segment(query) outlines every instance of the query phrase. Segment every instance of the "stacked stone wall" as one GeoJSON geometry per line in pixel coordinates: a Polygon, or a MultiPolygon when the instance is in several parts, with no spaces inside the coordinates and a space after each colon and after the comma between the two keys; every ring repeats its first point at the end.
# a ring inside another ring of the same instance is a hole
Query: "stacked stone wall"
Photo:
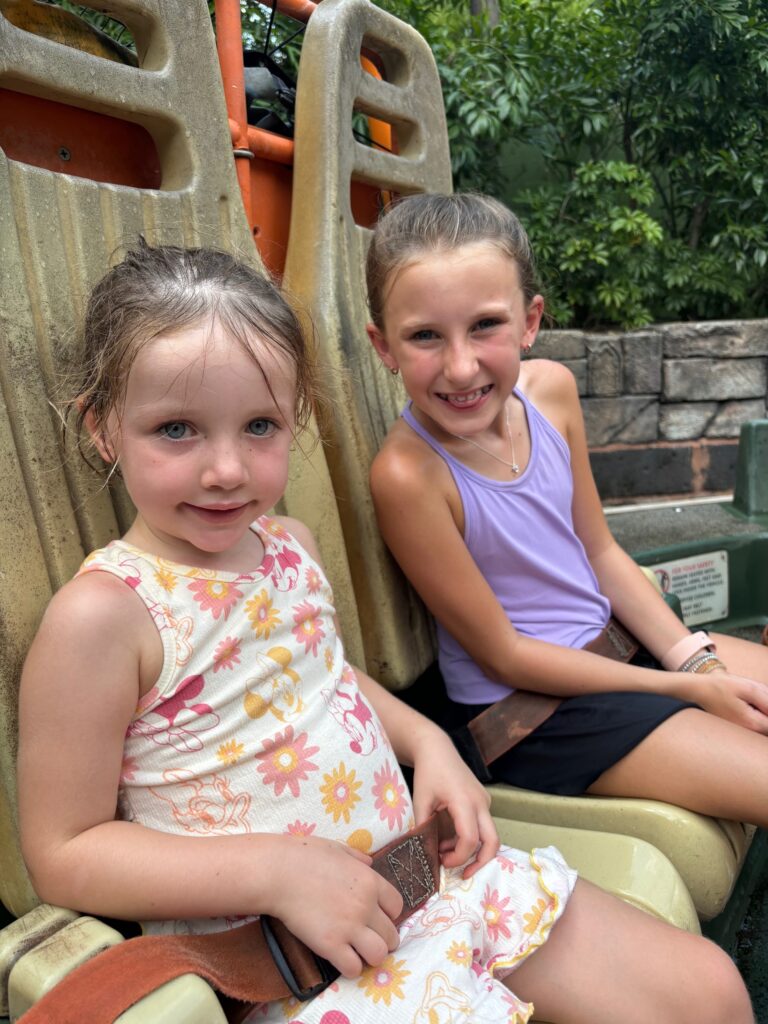
{"type": "Polygon", "coordinates": [[[592,333],[577,331],[541,331],[530,356],[554,359],[570,367],[576,377],[582,402],[593,469],[600,493],[605,503],[723,493],[733,488],[739,430],[743,421],[765,418],[768,399],[768,320],[664,324],[626,333],[592,333]]]}

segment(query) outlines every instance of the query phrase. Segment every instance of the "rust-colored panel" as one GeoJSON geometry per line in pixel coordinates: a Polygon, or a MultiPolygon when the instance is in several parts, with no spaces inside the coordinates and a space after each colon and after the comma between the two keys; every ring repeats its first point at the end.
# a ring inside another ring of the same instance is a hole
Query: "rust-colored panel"
{"type": "Polygon", "coordinates": [[[0,89],[0,147],[10,159],[46,169],[100,182],[150,189],[160,189],[162,181],[160,157],[152,137],[145,128],[138,124],[51,100],[28,95],[7,89],[0,89]]]}

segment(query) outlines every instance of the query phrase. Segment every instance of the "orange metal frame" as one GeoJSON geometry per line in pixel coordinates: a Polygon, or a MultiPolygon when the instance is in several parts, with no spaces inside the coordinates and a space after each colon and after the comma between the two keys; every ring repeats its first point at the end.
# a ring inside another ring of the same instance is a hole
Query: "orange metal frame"
{"type": "MultiPolygon", "coordinates": [[[[293,140],[247,124],[242,41],[242,31],[239,0],[215,0],[217,46],[239,185],[248,221],[263,260],[270,271],[279,276],[283,271],[288,242],[292,192],[293,140]]],[[[356,222],[369,226],[373,224],[386,197],[375,188],[358,182],[351,182],[351,205],[356,222]]],[[[276,0],[277,11],[302,22],[307,22],[318,5],[310,0],[276,0]]],[[[372,142],[390,149],[394,146],[391,125],[369,118],[369,130],[372,142]]],[[[361,54],[362,67],[371,75],[382,77],[378,67],[370,57],[361,54]]]]}

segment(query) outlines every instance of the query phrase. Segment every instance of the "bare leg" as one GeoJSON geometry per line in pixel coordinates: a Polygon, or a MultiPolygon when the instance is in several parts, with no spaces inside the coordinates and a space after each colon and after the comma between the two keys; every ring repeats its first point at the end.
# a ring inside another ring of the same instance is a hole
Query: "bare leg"
{"type": "Polygon", "coordinates": [[[768,826],[768,738],[697,709],[686,709],[675,714],[660,725],[633,750],[599,777],[587,792],[595,794],[657,799],[704,814],[752,823],[764,827],[768,826]]]}
{"type": "Polygon", "coordinates": [[[579,880],[562,918],[555,925],[546,944],[504,980],[518,997],[534,1002],[536,1019],[558,1024],[682,1024],[754,1024],[749,997],[735,966],[723,951],[709,941],[673,927],[579,880]]]}
{"type": "Polygon", "coordinates": [[[768,647],[741,639],[721,634],[711,633],[711,638],[716,645],[718,655],[726,665],[730,672],[768,684],[768,647]]]}

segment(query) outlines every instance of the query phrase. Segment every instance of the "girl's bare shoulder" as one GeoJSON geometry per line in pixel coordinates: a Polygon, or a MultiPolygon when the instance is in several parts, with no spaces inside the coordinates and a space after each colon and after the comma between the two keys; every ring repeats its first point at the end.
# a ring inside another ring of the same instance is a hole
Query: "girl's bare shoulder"
{"type": "Polygon", "coordinates": [[[528,397],[537,404],[542,401],[578,399],[578,388],[575,376],[570,369],[561,363],[546,359],[535,358],[523,363],[521,367],[519,382],[521,388],[528,397]]]}
{"type": "Polygon", "coordinates": [[[394,487],[400,491],[424,493],[426,483],[437,489],[437,493],[449,494],[452,489],[452,478],[444,460],[400,418],[393,424],[372,463],[370,474],[370,485],[375,500],[381,491],[388,491],[394,487]]]}

